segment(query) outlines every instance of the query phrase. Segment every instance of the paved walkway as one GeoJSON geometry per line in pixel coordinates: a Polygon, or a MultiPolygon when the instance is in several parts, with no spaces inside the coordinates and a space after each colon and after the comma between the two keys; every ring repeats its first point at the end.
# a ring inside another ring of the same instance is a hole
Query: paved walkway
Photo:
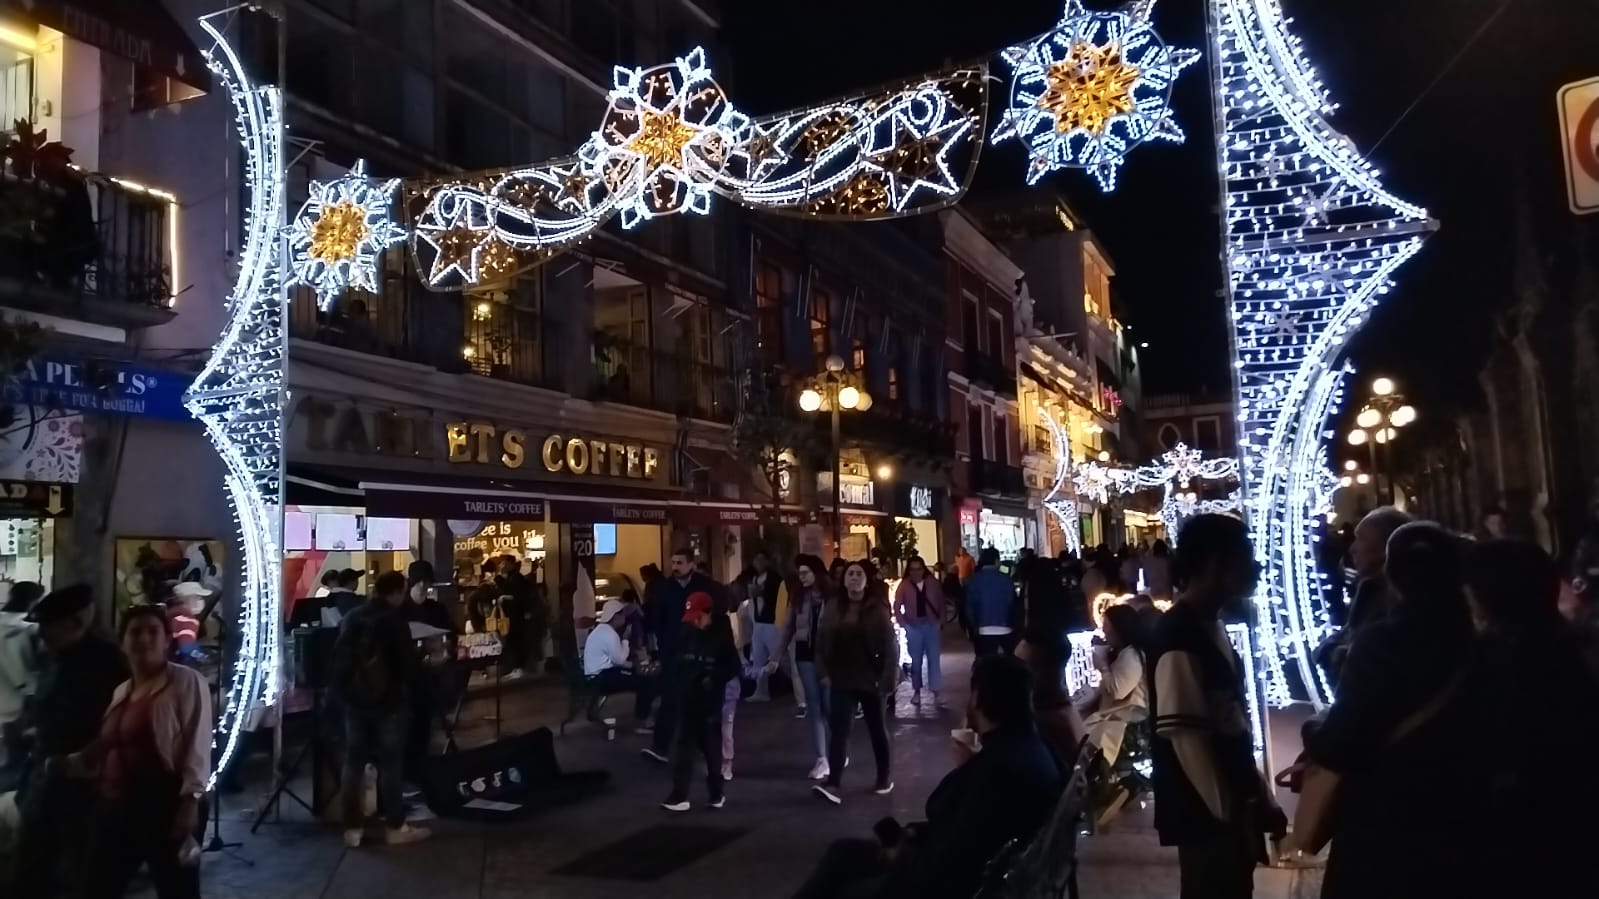
{"type": "MultiPolygon", "coordinates": [[[[829,841],[841,835],[867,835],[872,822],[887,814],[910,820],[922,817],[921,803],[951,765],[947,734],[964,706],[969,659],[950,653],[945,660],[950,689],[947,709],[911,708],[908,685],[901,687],[897,717],[891,722],[897,789],[890,797],[870,795],[871,757],[864,735],[857,726],[845,806],[833,809],[810,796],[804,776],[810,763],[802,722],[794,720],[791,701],[739,707],[735,772],[727,809],[670,816],[656,808],[666,791],[665,770],[638,755],[645,739],[623,729],[611,743],[595,725],[576,726],[556,742],[564,767],[611,770],[614,784],[607,793],[580,805],[504,826],[437,821],[433,841],[406,847],[344,850],[337,831],[309,822],[295,805],[284,804],[284,820],[248,837],[248,801],[223,812],[224,836],[245,841],[244,848],[204,858],[204,892],[208,899],[365,899],[418,896],[433,899],[634,899],[645,892],[657,899],[743,899],[788,896],[829,841]],[[699,824],[742,829],[742,836],[650,884],[550,874],[552,870],[636,832],[663,824],[699,824]]],[[[1137,899],[1178,896],[1174,854],[1157,846],[1144,811],[1122,816],[1115,831],[1087,841],[1081,883],[1085,898],[1137,899]]],[[[564,709],[564,691],[540,684],[503,699],[506,730],[553,724],[564,709]]],[[[1267,899],[1292,895],[1290,871],[1260,871],[1257,895],[1267,899]]],[[[481,701],[468,707],[462,721],[480,720],[490,707],[481,701]]],[[[488,738],[480,724],[462,732],[468,746],[488,738]]]]}

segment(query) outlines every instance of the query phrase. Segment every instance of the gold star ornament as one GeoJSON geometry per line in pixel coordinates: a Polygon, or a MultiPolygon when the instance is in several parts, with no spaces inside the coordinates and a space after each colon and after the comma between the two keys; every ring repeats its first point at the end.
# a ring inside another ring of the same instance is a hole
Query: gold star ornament
{"type": "Polygon", "coordinates": [[[1131,113],[1135,107],[1134,88],[1142,74],[1137,66],[1126,62],[1120,44],[1099,45],[1082,40],[1073,45],[1066,58],[1050,66],[1046,73],[1046,88],[1038,101],[1038,107],[1054,115],[1056,132],[1064,134],[1080,129],[1094,135],[1103,135],[1114,117],[1131,113]]]}

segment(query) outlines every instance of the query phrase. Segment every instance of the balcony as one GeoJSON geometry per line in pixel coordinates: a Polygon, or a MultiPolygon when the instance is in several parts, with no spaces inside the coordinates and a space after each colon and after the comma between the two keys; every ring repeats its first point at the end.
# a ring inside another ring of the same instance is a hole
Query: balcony
{"type": "Polygon", "coordinates": [[[15,174],[22,164],[13,158],[11,166],[0,174],[0,303],[33,312],[126,329],[157,326],[173,319],[172,241],[177,203],[169,197],[99,174],[82,172],[57,159],[50,164],[30,160],[26,163],[33,173],[25,177],[15,174]]]}
{"type": "Polygon", "coordinates": [[[970,487],[976,493],[997,496],[1024,497],[1028,494],[1023,469],[988,460],[973,460],[970,464],[970,487]]]}
{"type": "Polygon", "coordinates": [[[731,424],[736,413],[735,387],[731,374],[725,369],[673,352],[659,351],[648,346],[596,335],[592,397],[597,400],[623,403],[682,416],[731,424]]]}
{"type": "MultiPolygon", "coordinates": [[[[900,453],[913,454],[936,461],[946,461],[954,457],[955,425],[889,406],[875,405],[867,412],[850,412],[842,414],[840,425],[841,435],[847,443],[865,444],[900,453]]],[[[816,415],[820,428],[830,427],[828,416],[816,415]]]]}
{"type": "Polygon", "coordinates": [[[462,356],[472,373],[500,380],[538,386],[544,385],[543,320],[538,310],[467,297],[472,309],[466,320],[462,356]]]}
{"type": "Polygon", "coordinates": [[[1017,391],[1017,381],[1015,373],[998,358],[986,353],[968,351],[966,361],[968,378],[974,383],[988,387],[997,393],[1014,395],[1017,391]]]}

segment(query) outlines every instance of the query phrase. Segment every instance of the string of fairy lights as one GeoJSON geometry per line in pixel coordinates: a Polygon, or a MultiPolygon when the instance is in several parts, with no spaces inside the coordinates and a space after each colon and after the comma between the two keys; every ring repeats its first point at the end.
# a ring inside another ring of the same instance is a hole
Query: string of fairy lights
{"type": "MultiPolygon", "coordinates": [[[[243,547],[242,640],[218,735],[225,767],[251,709],[276,700],[279,639],[286,289],[307,284],[325,309],[349,288],[371,290],[384,252],[406,242],[427,287],[453,291],[508,278],[582,242],[614,218],[629,230],[666,215],[707,213],[717,198],[780,215],[862,222],[924,214],[958,203],[971,182],[984,143],[1017,142],[1026,149],[1028,184],[1059,170],[1082,170],[1111,191],[1134,149],[1185,138],[1168,105],[1172,84],[1201,54],[1165,44],[1151,24],[1156,0],[1136,0],[1115,11],[1094,11],[1068,0],[1054,29],[999,53],[1011,77],[991,133],[987,65],[958,67],[855,96],[758,119],[743,114],[717,83],[698,48],[666,65],[616,68],[606,112],[573,155],[495,171],[413,182],[372,179],[360,164],[340,178],[312,184],[310,198],[291,220],[283,215],[282,100],[274,88],[251,84],[212,16],[201,23],[217,45],[207,58],[231,97],[246,158],[246,236],[226,327],[187,399],[223,459],[243,547]]],[[[1225,197],[1225,249],[1236,358],[1240,436],[1239,461],[1198,459],[1188,450],[1145,469],[1059,465],[1047,505],[1070,540],[1079,538],[1076,503],[1123,489],[1165,488],[1162,516],[1170,525],[1198,512],[1242,505],[1265,569],[1250,649],[1271,703],[1290,701],[1289,663],[1318,705],[1332,694],[1308,656],[1325,628],[1310,524],[1336,483],[1326,464],[1324,422],[1342,394],[1341,346],[1370,315],[1397,267],[1417,251],[1431,225],[1424,211],[1385,192],[1375,169],[1324,119],[1333,109],[1275,0],[1209,0],[1218,155],[1225,197]],[[1236,477],[1241,487],[1232,497],[1202,500],[1186,483],[1236,477]]]]}

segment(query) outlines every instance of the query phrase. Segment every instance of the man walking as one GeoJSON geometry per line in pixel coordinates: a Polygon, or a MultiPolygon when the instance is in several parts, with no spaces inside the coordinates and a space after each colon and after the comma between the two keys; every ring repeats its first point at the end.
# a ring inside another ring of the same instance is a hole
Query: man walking
{"type": "Polygon", "coordinates": [[[974,633],[974,648],[978,657],[1012,652],[1015,647],[1013,628],[1013,608],[1016,602],[1015,588],[1011,578],[999,569],[1000,555],[995,547],[986,547],[980,552],[977,569],[966,582],[966,598],[970,623],[974,633]]]}
{"type": "MultiPolygon", "coordinates": [[[[715,600],[719,593],[719,586],[708,576],[695,570],[693,551],[680,547],[671,554],[669,576],[663,580],[646,610],[650,631],[656,635],[658,660],[660,664],[659,683],[665,686],[677,683],[676,666],[684,629],[682,624],[689,597],[696,593],[703,593],[715,600]]],[[[668,688],[663,691],[656,719],[651,746],[642,751],[646,757],[663,764],[669,762],[678,715],[678,691],[668,688]]],[[[721,603],[717,603],[719,613],[725,611],[721,603]]]]}
{"type": "Polygon", "coordinates": [[[787,588],[782,579],[772,568],[769,554],[759,550],[752,559],[753,571],[748,581],[747,592],[752,623],[751,644],[751,664],[756,673],[756,688],[750,700],[756,702],[770,701],[769,675],[779,667],[783,668],[791,683],[795,685],[797,702],[803,709],[804,699],[787,653],[779,654],[780,636],[777,622],[785,620],[788,602],[787,588]]]}
{"type": "Polygon", "coordinates": [[[1411,516],[1401,510],[1385,506],[1371,511],[1355,527],[1349,554],[1356,576],[1354,592],[1341,629],[1328,638],[1317,648],[1316,659],[1323,667],[1332,686],[1336,687],[1350,647],[1361,631],[1386,617],[1393,601],[1390,588],[1384,573],[1389,538],[1400,527],[1412,521],[1411,516]]]}
{"type": "Polygon", "coordinates": [[[352,849],[360,846],[365,832],[365,816],[362,806],[365,767],[370,761],[377,768],[378,808],[386,826],[385,843],[394,844],[415,842],[431,836],[428,830],[407,825],[403,796],[403,769],[411,690],[418,677],[419,661],[404,612],[407,595],[405,575],[391,571],[378,576],[372,598],[343,618],[334,651],[334,688],[343,702],[346,752],[341,783],[345,844],[352,849]]]}
{"type": "Polygon", "coordinates": [[[1196,516],[1183,527],[1176,552],[1176,568],[1182,578],[1181,598],[1161,617],[1154,643],[1150,704],[1154,711],[1155,738],[1152,745],[1156,807],[1155,824],[1162,844],[1178,847],[1182,899],[1246,899],[1252,895],[1254,866],[1266,860],[1261,822],[1282,817],[1254,764],[1243,668],[1223,629],[1223,613],[1241,610],[1258,582],[1258,568],[1244,523],[1222,514],[1196,516]]]}
{"type": "Polygon", "coordinates": [[[721,808],[725,802],[722,752],[723,730],[722,711],[729,683],[737,677],[741,666],[728,615],[717,610],[709,592],[696,591],[686,598],[671,688],[677,699],[678,718],[676,738],[672,756],[672,791],[661,808],[674,812],[686,812],[691,806],[688,797],[696,756],[705,761],[710,808],[721,808]]]}

